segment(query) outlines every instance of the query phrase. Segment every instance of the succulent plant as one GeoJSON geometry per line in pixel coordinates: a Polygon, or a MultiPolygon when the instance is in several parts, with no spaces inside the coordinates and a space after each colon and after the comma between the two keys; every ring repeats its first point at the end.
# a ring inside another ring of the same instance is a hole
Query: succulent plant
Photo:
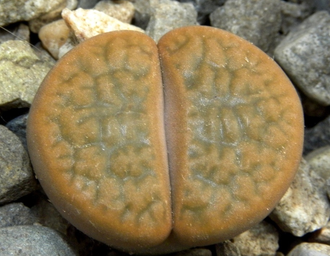
{"type": "Polygon", "coordinates": [[[86,234],[111,246],[125,251],[137,253],[163,253],[220,242],[241,233],[267,216],[286,191],[294,176],[301,157],[303,138],[303,116],[300,101],[294,88],[280,67],[262,51],[248,42],[230,33],[210,27],[193,26],[176,29],[163,36],[157,45],[152,39],[140,32],[122,31],[106,33],[87,40],[79,45],[62,58],[46,77],[39,89],[31,108],[28,121],[28,147],[34,169],[40,182],[51,201],[64,217],[86,234]]]}

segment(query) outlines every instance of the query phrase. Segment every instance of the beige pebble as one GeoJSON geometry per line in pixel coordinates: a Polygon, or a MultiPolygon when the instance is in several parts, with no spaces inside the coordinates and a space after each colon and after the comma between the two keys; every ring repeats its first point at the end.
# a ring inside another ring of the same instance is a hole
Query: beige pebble
{"type": "Polygon", "coordinates": [[[42,42],[43,47],[47,49],[52,56],[56,59],[58,59],[59,55],[59,49],[67,40],[69,36],[70,32],[70,30],[63,19],[57,21],[55,21],[42,27],[39,32],[39,37],[42,42]]]}
{"type": "Polygon", "coordinates": [[[45,76],[49,71],[52,66],[52,64],[39,58],[35,53],[28,41],[14,40],[4,42],[0,46],[0,82],[1,86],[0,101],[1,108],[5,110],[16,108],[28,107],[32,102],[38,88],[45,76]]]}
{"type": "Polygon", "coordinates": [[[62,17],[73,31],[78,41],[81,42],[88,38],[107,32],[119,30],[133,30],[137,31],[144,32],[144,30],[132,25],[124,23],[102,12],[95,10],[87,9],[82,9],[80,8],[74,11],[70,11],[69,9],[64,9],[62,12],[62,17]]]}
{"type": "Polygon", "coordinates": [[[106,1],[100,1],[94,8],[94,9],[102,12],[125,23],[131,23],[132,19],[133,18],[135,9],[133,3],[126,1],[112,2],[114,1],[108,1],[104,0],[106,1]]]}
{"type": "Polygon", "coordinates": [[[275,255],[275,254],[279,247],[278,240],[279,242],[279,235],[277,229],[272,225],[267,222],[263,221],[262,222],[254,226],[250,229],[231,239],[231,240],[239,249],[242,255],[256,256],[263,255],[275,255]]]}
{"type": "Polygon", "coordinates": [[[328,245],[317,243],[311,243],[303,242],[294,247],[287,255],[288,256],[323,256],[330,255],[330,246],[328,245]]]}
{"type": "Polygon", "coordinates": [[[311,234],[311,236],[309,240],[311,242],[317,242],[326,244],[330,245],[330,222],[328,222],[324,227],[311,234]]]}
{"type": "Polygon", "coordinates": [[[330,208],[329,201],[326,194],[327,194],[326,181],[322,178],[313,170],[305,159],[302,159],[300,166],[292,184],[286,193],[279,202],[269,217],[284,231],[289,232],[295,236],[301,237],[309,233],[322,228],[327,224],[330,214],[330,208]]]}

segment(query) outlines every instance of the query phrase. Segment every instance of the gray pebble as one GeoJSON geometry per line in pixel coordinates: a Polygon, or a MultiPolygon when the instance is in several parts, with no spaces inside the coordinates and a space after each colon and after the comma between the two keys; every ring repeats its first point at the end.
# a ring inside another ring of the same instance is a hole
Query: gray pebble
{"type": "Polygon", "coordinates": [[[306,160],[314,171],[321,177],[327,181],[330,177],[330,146],[326,146],[315,150],[308,154],[305,158],[306,160]]]}
{"type": "Polygon", "coordinates": [[[299,24],[305,19],[312,13],[314,8],[314,4],[310,1],[303,1],[303,2],[299,4],[294,2],[291,2],[281,1],[281,9],[282,17],[281,32],[286,35],[288,34],[291,29],[299,24]]]}
{"type": "Polygon", "coordinates": [[[227,0],[224,6],[217,9],[210,15],[211,25],[229,31],[251,42],[264,51],[268,51],[280,28],[281,22],[280,0],[253,0],[249,1],[243,0],[227,0]]]}
{"type": "Polygon", "coordinates": [[[305,155],[316,149],[326,146],[330,146],[330,128],[329,130],[330,124],[330,117],[327,117],[326,119],[320,122],[315,126],[311,128],[305,129],[304,140],[304,155],[305,155]]]}
{"type": "Polygon", "coordinates": [[[315,2],[316,11],[317,10],[325,10],[329,12],[330,12],[330,1],[328,0],[314,0],[315,2]]]}
{"type": "Polygon", "coordinates": [[[31,255],[38,256],[36,255],[45,256],[70,256],[77,255],[74,251],[61,236],[55,231],[49,228],[37,225],[27,225],[23,226],[16,226],[10,227],[0,228],[0,255],[18,255],[27,256],[31,255]]]}
{"type": "Polygon", "coordinates": [[[151,15],[149,23],[145,32],[157,42],[162,36],[171,30],[181,27],[186,26],[193,25],[197,25],[197,13],[194,7],[191,3],[180,3],[175,1],[165,0],[156,0],[151,6],[151,15]]]}
{"type": "Polygon", "coordinates": [[[216,245],[216,256],[241,256],[240,250],[238,248],[232,241],[228,240],[225,241],[216,245]]]}
{"type": "Polygon", "coordinates": [[[148,1],[144,1],[138,0],[140,1],[134,1],[133,3],[135,10],[133,22],[134,25],[146,30],[147,27],[150,19],[151,11],[150,2],[148,1]]]}
{"type": "Polygon", "coordinates": [[[29,207],[27,207],[22,203],[11,203],[0,207],[0,228],[11,226],[26,225],[30,225],[34,224],[37,220],[37,217],[32,212],[29,207]]]}
{"type": "Polygon", "coordinates": [[[198,14],[197,21],[201,24],[205,24],[207,21],[208,17],[214,10],[220,6],[221,6],[227,1],[225,0],[181,0],[179,1],[183,3],[188,2],[192,2],[198,14]]]}
{"type": "Polygon", "coordinates": [[[22,144],[16,135],[14,134],[5,127],[0,125],[0,194],[0,204],[11,202],[34,191],[37,188],[35,179],[31,167],[28,155],[22,144]]]}
{"type": "Polygon", "coordinates": [[[19,138],[23,145],[26,150],[27,150],[26,130],[26,124],[28,116],[28,114],[24,114],[13,119],[6,124],[6,127],[11,131],[19,138]]]}
{"type": "Polygon", "coordinates": [[[79,3],[77,8],[81,8],[88,9],[92,8],[101,0],[79,0],[79,3]]]}
{"type": "Polygon", "coordinates": [[[37,219],[37,222],[42,225],[53,229],[65,235],[66,235],[68,229],[70,225],[68,221],[63,218],[60,214],[50,202],[45,200],[46,199],[39,199],[37,203],[32,208],[31,206],[31,211],[37,219]]]}
{"type": "Polygon", "coordinates": [[[30,31],[28,26],[22,23],[12,28],[0,28],[0,43],[2,43],[9,40],[22,40],[29,41],[30,37],[30,31]]]}
{"type": "Polygon", "coordinates": [[[292,31],[285,38],[277,47],[275,50],[275,58],[293,81],[307,96],[319,103],[326,106],[330,105],[330,71],[329,67],[330,63],[330,15],[327,11],[316,12],[292,31]]]}

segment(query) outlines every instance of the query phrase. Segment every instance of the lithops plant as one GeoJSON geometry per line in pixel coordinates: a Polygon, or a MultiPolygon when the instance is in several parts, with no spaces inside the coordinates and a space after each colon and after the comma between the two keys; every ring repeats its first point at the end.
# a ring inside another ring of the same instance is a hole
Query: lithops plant
{"type": "Polygon", "coordinates": [[[28,147],[36,174],[51,201],[65,218],[86,234],[111,246],[133,253],[165,253],[191,247],[213,244],[235,236],[257,223],[267,216],[287,189],[294,176],[301,157],[303,134],[303,117],[300,102],[296,92],[289,80],[273,60],[253,45],[230,33],[210,27],[193,26],[176,29],[163,36],[157,46],[151,38],[139,32],[121,31],[103,34],[83,42],[62,58],[44,80],[32,104],[28,121],[28,147]]]}

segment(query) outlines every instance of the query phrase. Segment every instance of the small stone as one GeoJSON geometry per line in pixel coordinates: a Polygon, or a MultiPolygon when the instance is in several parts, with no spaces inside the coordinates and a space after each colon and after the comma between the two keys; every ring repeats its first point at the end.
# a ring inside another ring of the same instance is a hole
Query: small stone
{"type": "Polygon", "coordinates": [[[249,41],[266,52],[269,50],[272,43],[275,39],[280,28],[281,22],[280,0],[260,0],[256,1],[236,0],[227,0],[223,7],[219,7],[210,15],[211,25],[229,31],[249,41]]]}
{"type": "Polygon", "coordinates": [[[74,36],[69,36],[69,37],[65,43],[59,48],[58,56],[58,60],[59,59],[68,52],[76,46],[77,44],[76,40],[72,37],[74,36]]]}
{"type": "Polygon", "coordinates": [[[246,231],[232,239],[233,243],[240,251],[241,255],[252,256],[260,256],[258,255],[270,256],[275,255],[279,247],[278,241],[279,239],[279,235],[275,227],[268,223],[264,221],[251,228],[250,230],[246,231]]]}
{"type": "Polygon", "coordinates": [[[145,32],[143,30],[135,26],[128,24],[122,22],[105,14],[105,13],[95,10],[86,10],[80,8],[74,11],[70,11],[69,9],[64,9],[62,12],[62,17],[73,31],[75,35],[79,42],[81,42],[88,38],[95,36],[102,33],[119,30],[133,30],[141,32],[145,32]]]}
{"type": "Polygon", "coordinates": [[[147,27],[150,19],[151,11],[150,0],[147,1],[143,0],[138,0],[133,2],[135,10],[134,17],[134,24],[139,27],[145,30],[147,27]]]}
{"type": "Polygon", "coordinates": [[[296,177],[288,190],[270,215],[271,219],[285,232],[289,232],[296,236],[300,237],[310,232],[312,232],[325,226],[330,216],[330,207],[326,189],[326,181],[319,176],[312,170],[307,162],[303,159],[298,170],[296,177]]]}
{"type": "Polygon", "coordinates": [[[313,151],[306,156],[305,158],[306,160],[309,164],[312,169],[321,177],[326,180],[330,178],[330,145],[318,149],[313,151]]]}
{"type": "Polygon", "coordinates": [[[25,149],[26,151],[27,149],[26,130],[26,121],[27,123],[28,114],[24,114],[24,115],[19,116],[9,121],[6,125],[7,128],[11,131],[19,138],[25,149]]]}
{"type": "Polygon", "coordinates": [[[43,199],[40,199],[37,203],[37,204],[32,207],[31,208],[31,212],[35,215],[37,220],[35,221],[37,222],[43,226],[44,226],[48,227],[65,235],[66,235],[68,227],[71,226],[68,222],[69,221],[65,220],[50,202],[43,199]]]}
{"type": "MultiPolygon", "coordinates": [[[[35,225],[39,225],[50,228],[60,233],[70,245],[70,246],[78,251],[77,255],[93,255],[92,251],[94,250],[95,253],[95,247],[101,246],[106,249],[109,248],[101,243],[94,240],[86,235],[83,234],[74,228],[67,220],[63,218],[50,201],[45,197],[44,192],[41,193],[34,193],[35,204],[31,207],[30,212],[34,215],[36,219],[34,223],[35,225]]],[[[103,253],[104,249],[99,255],[107,255],[109,254],[103,253]]]]}
{"type": "Polygon", "coordinates": [[[308,97],[325,106],[330,105],[330,71],[329,67],[330,53],[330,14],[325,11],[321,11],[314,14],[307,19],[287,35],[277,47],[275,50],[275,58],[293,81],[308,97]]]}
{"type": "Polygon", "coordinates": [[[0,207],[0,228],[11,226],[26,225],[31,225],[37,221],[37,220],[36,216],[32,213],[29,207],[25,207],[23,203],[11,203],[0,207]]]}
{"type": "Polygon", "coordinates": [[[44,26],[40,29],[39,34],[38,34],[44,48],[46,48],[51,55],[56,59],[58,59],[59,55],[59,50],[62,45],[64,45],[68,38],[70,33],[70,28],[68,27],[63,19],[59,19],[61,20],[55,21],[44,26]]]}
{"type": "Polygon", "coordinates": [[[180,3],[175,1],[165,0],[155,0],[151,6],[151,16],[146,32],[149,36],[153,38],[157,42],[165,34],[171,30],[181,27],[186,26],[194,25],[198,25],[197,20],[197,13],[194,7],[191,3],[180,3]]]}
{"type": "Polygon", "coordinates": [[[21,23],[17,26],[16,26],[8,28],[4,28],[0,29],[0,44],[6,41],[13,40],[18,40],[29,41],[30,39],[30,34],[29,27],[26,25],[22,23],[21,23]]]}
{"type": "Polygon", "coordinates": [[[330,146],[330,128],[329,130],[330,124],[330,117],[327,117],[326,119],[320,122],[315,126],[311,128],[305,129],[304,140],[304,153],[305,155],[316,149],[326,146],[330,146]]]}
{"type": "Polygon", "coordinates": [[[317,243],[301,243],[292,249],[287,255],[288,256],[326,256],[330,255],[330,246],[328,245],[317,243]]]}
{"type": "Polygon", "coordinates": [[[40,29],[44,26],[48,24],[57,20],[61,19],[61,13],[64,8],[70,9],[71,10],[76,9],[76,8],[78,4],[78,0],[69,0],[62,3],[53,10],[40,16],[40,17],[30,20],[29,23],[30,30],[35,33],[39,33],[40,29]]]}
{"type": "Polygon", "coordinates": [[[50,12],[55,9],[62,4],[68,2],[65,0],[55,0],[51,1],[45,0],[37,0],[39,1],[31,0],[17,0],[13,1],[0,1],[0,26],[6,25],[20,21],[29,21],[42,15],[50,12]]]}
{"type": "Polygon", "coordinates": [[[327,225],[319,230],[315,231],[310,238],[309,241],[323,243],[330,245],[330,222],[328,222],[327,225]]]}
{"type": "Polygon", "coordinates": [[[42,47],[42,45],[40,41],[33,45],[32,44],[34,52],[42,62],[48,63],[51,67],[54,65],[55,65],[56,61],[44,47],[42,47]]]}
{"type": "Polygon", "coordinates": [[[97,3],[94,9],[102,12],[112,17],[117,19],[122,22],[130,24],[134,15],[134,11],[135,11],[133,3],[132,3],[128,1],[115,1],[117,2],[112,1],[108,1],[104,0],[106,1],[101,1],[97,3]]]}
{"type": "Polygon", "coordinates": [[[317,10],[325,10],[329,12],[330,12],[330,1],[326,0],[314,0],[315,2],[316,11],[317,10]]]}
{"type": "Polygon", "coordinates": [[[42,81],[52,66],[51,63],[42,61],[33,51],[28,42],[16,40],[6,41],[0,45],[0,82],[1,86],[0,97],[0,109],[9,109],[17,107],[27,107],[31,104],[37,90],[42,81]]]}
{"type": "Polygon", "coordinates": [[[1,255],[40,255],[55,256],[59,255],[64,256],[76,256],[76,253],[61,236],[55,231],[49,228],[36,225],[26,225],[22,226],[14,226],[10,227],[0,228],[0,249],[1,255]]]}
{"type": "Polygon", "coordinates": [[[241,254],[239,250],[235,244],[229,240],[227,240],[223,242],[216,245],[216,255],[219,256],[241,256],[241,254]]]}
{"type": "Polygon", "coordinates": [[[11,202],[36,190],[36,181],[33,174],[30,163],[28,155],[22,144],[16,135],[14,134],[5,127],[0,125],[0,171],[0,204],[11,202]]]}
{"type": "MultiPolygon", "coordinates": [[[[97,3],[98,2],[100,1],[98,0],[79,0],[78,8],[89,9],[93,8],[97,3]]],[[[146,0],[141,0],[144,1],[146,0]]]]}
{"type": "Polygon", "coordinates": [[[180,0],[180,2],[192,2],[195,8],[198,13],[197,21],[201,24],[204,24],[209,22],[209,16],[214,10],[220,6],[221,6],[227,1],[225,0],[215,0],[217,1],[211,0],[180,0]]]}
{"type": "Polygon", "coordinates": [[[308,2],[304,1],[299,4],[290,2],[282,1],[280,2],[282,17],[281,32],[286,35],[288,34],[291,29],[299,24],[310,15],[313,11],[313,6],[311,6],[310,2],[308,2]]]}

